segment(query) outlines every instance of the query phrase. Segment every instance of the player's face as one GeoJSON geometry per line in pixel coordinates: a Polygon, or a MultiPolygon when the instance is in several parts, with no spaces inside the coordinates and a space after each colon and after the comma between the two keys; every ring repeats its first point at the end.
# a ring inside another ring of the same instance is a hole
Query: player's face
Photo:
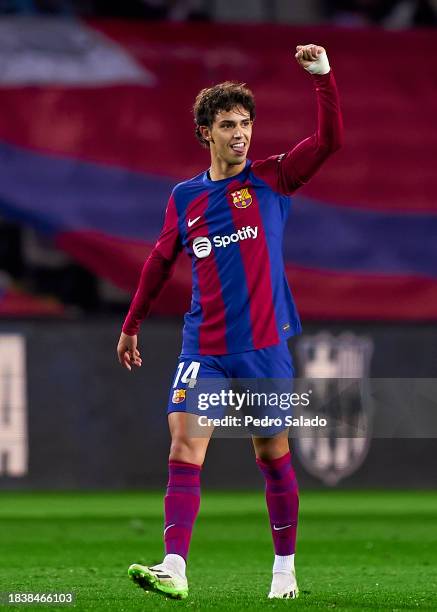
{"type": "Polygon", "coordinates": [[[250,118],[250,113],[242,107],[236,107],[229,111],[219,111],[216,116],[210,131],[210,145],[216,155],[229,165],[238,165],[245,162],[251,139],[253,122],[250,118]]]}

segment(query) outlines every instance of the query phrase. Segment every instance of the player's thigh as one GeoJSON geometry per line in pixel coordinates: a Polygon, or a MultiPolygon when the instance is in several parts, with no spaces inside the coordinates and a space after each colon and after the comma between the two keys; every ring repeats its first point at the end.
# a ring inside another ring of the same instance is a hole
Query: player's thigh
{"type": "Polygon", "coordinates": [[[168,420],[171,437],[170,456],[170,460],[181,461],[198,465],[202,465],[204,461],[211,436],[213,432],[213,427],[202,427],[201,436],[199,433],[198,421],[198,416],[187,412],[171,412],[168,416],[168,420]]]}
{"type": "Polygon", "coordinates": [[[170,453],[170,459],[198,464],[202,464],[205,456],[209,441],[213,431],[213,427],[208,425],[199,426],[199,412],[196,401],[197,394],[196,387],[200,382],[215,380],[220,386],[220,381],[226,376],[222,368],[219,359],[210,356],[196,355],[189,355],[179,357],[178,363],[171,388],[167,407],[169,427],[172,439],[170,453]],[[188,395],[192,390],[192,396],[188,395]]]}
{"type": "Polygon", "coordinates": [[[294,369],[290,352],[287,343],[284,341],[279,344],[257,350],[244,352],[234,356],[232,364],[232,376],[239,381],[239,385],[250,392],[252,398],[242,409],[247,422],[250,418],[248,429],[254,442],[255,451],[258,457],[269,459],[276,458],[288,452],[288,429],[285,417],[291,413],[291,396],[293,387],[294,369]]]}

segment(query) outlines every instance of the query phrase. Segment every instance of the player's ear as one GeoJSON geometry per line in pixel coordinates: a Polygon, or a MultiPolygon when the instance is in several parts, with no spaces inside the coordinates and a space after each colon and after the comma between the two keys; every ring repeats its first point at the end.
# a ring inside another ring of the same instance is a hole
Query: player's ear
{"type": "Polygon", "coordinates": [[[212,140],[211,135],[211,131],[209,127],[207,126],[199,126],[199,128],[198,128],[202,137],[208,142],[212,140]]]}

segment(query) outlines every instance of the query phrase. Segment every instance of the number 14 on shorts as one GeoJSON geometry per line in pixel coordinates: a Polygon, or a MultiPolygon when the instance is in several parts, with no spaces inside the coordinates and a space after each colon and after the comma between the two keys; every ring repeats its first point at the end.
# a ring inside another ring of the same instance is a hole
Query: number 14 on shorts
{"type": "Polygon", "coordinates": [[[179,383],[186,384],[191,387],[190,382],[196,380],[199,372],[200,366],[200,362],[196,361],[186,362],[184,361],[179,363],[177,368],[175,377],[174,379],[173,388],[176,388],[179,383]],[[185,365],[186,367],[184,372],[185,365]]]}

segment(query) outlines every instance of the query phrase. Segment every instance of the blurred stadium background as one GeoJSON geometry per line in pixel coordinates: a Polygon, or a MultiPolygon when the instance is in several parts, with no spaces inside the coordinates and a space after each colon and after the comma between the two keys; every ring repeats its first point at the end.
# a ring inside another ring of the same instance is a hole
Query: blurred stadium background
{"type": "MultiPolygon", "coordinates": [[[[161,485],[165,479],[167,444],[165,402],[180,343],[181,316],[189,305],[190,269],[184,256],[141,335],[145,365],[131,377],[116,366],[114,346],[142,265],[158,234],[169,192],[177,181],[198,173],[209,161],[194,138],[190,109],[196,92],[205,85],[232,77],[249,83],[257,95],[258,113],[252,159],[279,153],[314,130],[316,109],[309,77],[295,66],[291,49],[304,40],[326,45],[339,82],[346,129],[346,145],[297,196],[285,243],[287,271],[303,319],[305,334],[293,344],[300,376],[311,370],[313,376],[434,378],[437,370],[437,215],[437,131],[435,117],[437,86],[433,69],[435,5],[428,1],[378,2],[374,0],[282,2],[244,1],[144,1],[117,3],[0,1],[0,262],[1,486],[9,488],[45,487],[144,487],[161,485]]],[[[300,447],[302,485],[434,487],[437,483],[433,460],[436,447],[432,439],[393,440],[375,440],[354,450],[312,449],[308,457],[300,447]]],[[[205,476],[216,486],[251,486],[259,484],[246,440],[213,443],[205,476]],[[222,472],[223,461],[232,464],[234,452],[241,458],[232,481],[222,472]]]]}
{"type": "MultiPolygon", "coordinates": [[[[179,351],[182,318],[190,299],[190,270],[184,257],[141,332],[143,368],[131,375],[119,368],[114,354],[120,327],[143,262],[158,235],[168,195],[174,183],[199,172],[208,165],[207,154],[195,142],[190,107],[199,88],[228,78],[246,81],[256,94],[258,111],[251,159],[282,152],[314,130],[316,109],[310,79],[295,64],[292,53],[296,44],[314,42],[326,46],[338,81],[345,120],[346,145],[296,197],[285,241],[287,272],[303,320],[304,336],[292,342],[299,375],[431,379],[437,375],[437,126],[435,118],[437,83],[434,67],[437,3],[431,0],[129,0],[0,0],[0,484],[6,505],[5,518],[17,512],[8,490],[161,490],[165,485],[168,442],[165,408],[169,384],[179,351]]],[[[346,444],[295,446],[295,461],[302,491],[331,488],[435,489],[437,483],[435,464],[437,431],[400,440],[395,427],[390,438],[372,439],[370,423],[368,439],[346,444]]],[[[202,478],[206,489],[261,490],[248,440],[218,440],[212,442],[202,478]]]]}

